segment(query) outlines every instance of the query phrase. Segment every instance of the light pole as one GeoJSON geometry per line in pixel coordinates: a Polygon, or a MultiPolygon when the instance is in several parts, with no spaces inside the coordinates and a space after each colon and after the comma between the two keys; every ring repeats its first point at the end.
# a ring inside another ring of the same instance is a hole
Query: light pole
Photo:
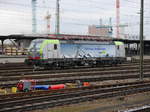
{"type": "Polygon", "coordinates": [[[144,17],[143,19],[144,15],[144,0],[141,0],[141,4],[140,15],[140,77],[139,75],[140,80],[143,80],[143,52],[144,48],[143,35],[143,31],[144,27],[143,29],[144,23],[144,17]]]}
{"type": "Polygon", "coordinates": [[[56,0],[56,34],[58,35],[60,32],[60,0],[56,0]]]}

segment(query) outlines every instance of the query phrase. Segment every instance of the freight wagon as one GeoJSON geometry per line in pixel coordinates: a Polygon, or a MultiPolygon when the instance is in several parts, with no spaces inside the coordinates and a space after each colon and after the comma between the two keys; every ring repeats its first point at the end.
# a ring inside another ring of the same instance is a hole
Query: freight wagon
{"type": "Polygon", "coordinates": [[[34,79],[30,80],[20,80],[17,84],[17,91],[20,92],[28,92],[34,90],[57,90],[67,88],[77,88],[90,86],[90,83],[88,82],[82,82],[78,80],[77,79],[75,83],[58,84],[54,85],[38,85],[36,84],[36,80],[32,80],[34,79]]]}

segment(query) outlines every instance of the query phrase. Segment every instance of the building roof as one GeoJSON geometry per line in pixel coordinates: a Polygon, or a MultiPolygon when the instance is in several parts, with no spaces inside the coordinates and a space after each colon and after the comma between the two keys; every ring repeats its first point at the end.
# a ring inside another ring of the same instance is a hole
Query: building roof
{"type": "Polygon", "coordinates": [[[108,41],[113,39],[110,37],[101,36],[97,36],[83,35],[77,35],[63,34],[55,35],[57,34],[50,34],[48,35],[12,35],[4,36],[0,36],[0,40],[13,39],[29,39],[33,40],[34,39],[38,39],[36,38],[41,39],[41,38],[44,39],[52,39],[67,40],[91,40],[104,41],[108,41]]]}
{"type": "MultiPolygon", "coordinates": [[[[54,34],[51,34],[47,35],[12,35],[4,36],[0,36],[0,40],[13,39],[18,39],[16,40],[23,39],[32,39],[30,40],[37,39],[52,39],[67,40],[91,40],[91,41],[93,40],[96,41],[94,40],[99,41],[121,41],[125,43],[126,44],[136,43],[140,43],[140,40],[136,40],[122,39],[117,39],[112,37],[106,36],[99,36],[83,35],[78,35],[64,34],[60,34],[58,35],[54,34]]],[[[144,43],[149,44],[150,44],[150,40],[144,40],[144,43]]]]}

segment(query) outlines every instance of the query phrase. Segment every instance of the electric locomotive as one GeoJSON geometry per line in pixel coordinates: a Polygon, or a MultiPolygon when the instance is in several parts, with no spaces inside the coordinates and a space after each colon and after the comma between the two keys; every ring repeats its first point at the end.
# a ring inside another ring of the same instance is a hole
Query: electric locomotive
{"type": "Polygon", "coordinates": [[[36,39],[31,42],[31,43],[28,50],[28,58],[24,61],[28,64],[32,64],[36,66],[45,67],[50,67],[48,68],[56,67],[75,66],[83,66],[87,65],[94,66],[109,64],[112,64],[110,65],[121,63],[125,61],[125,48],[123,42],[117,41],[102,41],[104,42],[98,41],[87,41],[67,40],[47,39],[36,39]]]}

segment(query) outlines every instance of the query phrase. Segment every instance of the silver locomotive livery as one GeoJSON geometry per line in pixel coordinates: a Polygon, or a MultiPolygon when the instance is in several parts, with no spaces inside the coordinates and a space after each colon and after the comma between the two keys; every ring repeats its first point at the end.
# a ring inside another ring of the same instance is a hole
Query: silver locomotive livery
{"type": "Polygon", "coordinates": [[[75,66],[82,66],[87,65],[94,66],[108,64],[115,64],[122,63],[125,59],[125,50],[124,45],[122,42],[116,41],[102,41],[104,42],[98,41],[78,41],[66,40],[46,39],[36,39],[32,41],[30,46],[28,50],[29,52],[28,57],[29,58],[24,61],[29,64],[33,64],[37,66],[50,67],[56,67],[75,66]]]}

